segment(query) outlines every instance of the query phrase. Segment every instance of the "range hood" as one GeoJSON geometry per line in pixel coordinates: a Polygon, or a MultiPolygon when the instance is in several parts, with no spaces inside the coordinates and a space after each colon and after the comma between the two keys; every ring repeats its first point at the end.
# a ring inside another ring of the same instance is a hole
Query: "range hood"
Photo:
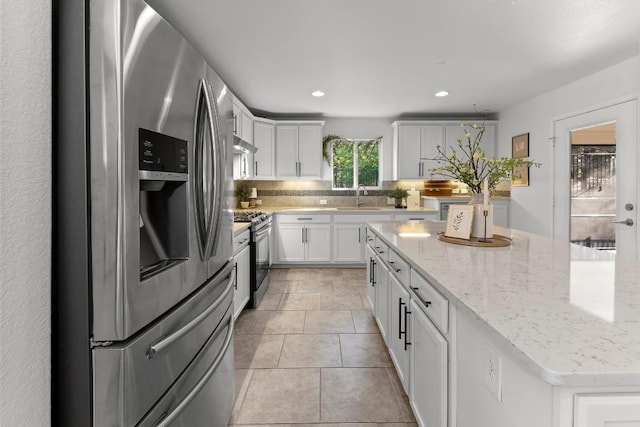
{"type": "Polygon", "coordinates": [[[233,141],[233,152],[236,153],[252,154],[258,151],[256,147],[235,135],[234,134],[233,141]]]}

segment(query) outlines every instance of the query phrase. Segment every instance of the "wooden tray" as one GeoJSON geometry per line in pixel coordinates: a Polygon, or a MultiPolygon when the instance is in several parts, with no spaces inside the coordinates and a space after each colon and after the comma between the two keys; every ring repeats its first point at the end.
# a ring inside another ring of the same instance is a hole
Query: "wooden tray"
{"type": "Polygon", "coordinates": [[[445,242],[450,243],[468,246],[485,247],[505,247],[511,245],[511,239],[501,235],[494,234],[490,242],[483,242],[476,238],[472,238],[469,240],[449,237],[444,235],[444,232],[439,232],[437,235],[438,239],[445,242]]]}

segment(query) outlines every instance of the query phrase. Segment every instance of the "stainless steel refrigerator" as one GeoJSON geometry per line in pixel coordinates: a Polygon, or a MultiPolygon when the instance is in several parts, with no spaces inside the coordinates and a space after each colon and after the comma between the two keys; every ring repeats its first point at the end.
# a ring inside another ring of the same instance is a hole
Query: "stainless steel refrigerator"
{"type": "Polygon", "coordinates": [[[233,401],[232,226],[232,102],[225,84],[186,40],[142,0],[69,0],[54,3],[54,235],[52,365],[52,424],[70,426],[227,426],[233,401]]]}

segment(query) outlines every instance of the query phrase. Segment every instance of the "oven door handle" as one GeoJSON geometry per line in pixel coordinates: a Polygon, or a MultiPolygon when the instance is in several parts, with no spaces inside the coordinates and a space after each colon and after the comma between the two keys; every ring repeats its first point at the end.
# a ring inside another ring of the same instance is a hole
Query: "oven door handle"
{"type": "Polygon", "coordinates": [[[175,332],[168,336],[164,337],[150,345],[148,354],[149,360],[157,357],[160,352],[174,344],[177,341],[192,330],[214,311],[218,308],[221,303],[227,298],[229,293],[233,291],[234,276],[229,270],[230,276],[225,291],[204,311],[196,317],[175,332]]]}
{"type": "MultiPolygon", "coordinates": [[[[175,408],[174,410],[154,424],[154,427],[167,427],[182,413],[204,387],[220,365],[232,342],[233,334],[233,310],[229,310],[223,321],[228,323],[227,333],[221,350],[205,373],[193,388],[175,408]]],[[[219,328],[212,340],[214,340],[219,336],[220,332],[223,328],[219,328]]]]}
{"type": "Polygon", "coordinates": [[[256,238],[262,237],[263,235],[267,234],[271,231],[271,227],[269,226],[270,227],[265,227],[265,228],[261,230],[256,232],[256,238]]]}

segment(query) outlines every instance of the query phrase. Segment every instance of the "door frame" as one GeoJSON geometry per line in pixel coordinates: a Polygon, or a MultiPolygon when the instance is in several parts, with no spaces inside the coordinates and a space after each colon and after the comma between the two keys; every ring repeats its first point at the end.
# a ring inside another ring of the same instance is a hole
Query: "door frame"
{"type": "MultiPolygon", "coordinates": [[[[638,93],[604,103],[576,112],[554,118],[552,122],[553,146],[552,166],[553,174],[553,182],[552,233],[554,239],[569,242],[570,218],[570,173],[569,162],[571,146],[570,130],[592,127],[595,123],[602,124],[616,121],[616,140],[621,130],[624,136],[627,132],[631,132],[631,137],[635,142],[635,146],[623,147],[616,141],[616,152],[618,157],[631,155],[635,160],[635,167],[622,171],[624,176],[617,175],[618,180],[629,180],[636,183],[636,188],[630,200],[622,200],[616,194],[616,212],[619,216],[625,203],[633,203],[635,207],[634,211],[629,215],[634,221],[635,247],[627,252],[634,258],[638,257],[638,243],[640,239],[640,227],[637,223],[640,194],[640,185],[638,181],[638,170],[640,166],[639,127],[640,119],[639,98],[638,93]],[[635,122],[628,126],[618,126],[624,116],[632,117],[635,122]],[[625,150],[631,151],[628,155],[625,150]]],[[[619,229],[616,229],[616,239],[618,239],[619,229]]]]}

